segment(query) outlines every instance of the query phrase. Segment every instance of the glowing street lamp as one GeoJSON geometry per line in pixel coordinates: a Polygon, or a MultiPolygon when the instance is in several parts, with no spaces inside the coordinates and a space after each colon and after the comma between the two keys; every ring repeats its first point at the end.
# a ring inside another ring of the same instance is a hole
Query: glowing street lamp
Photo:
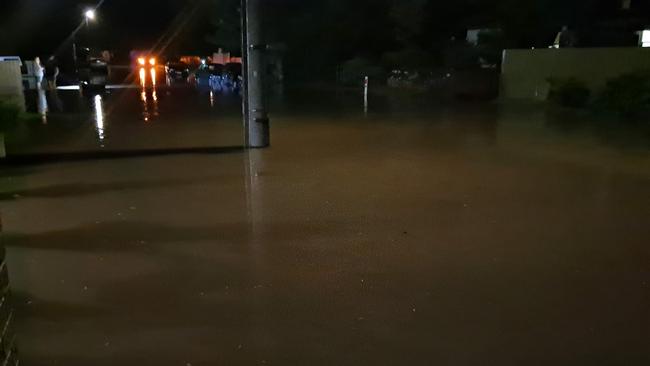
{"type": "Polygon", "coordinates": [[[86,18],[90,20],[94,20],[96,16],[95,11],[91,9],[88,9],[84,14],[86,18]]]}
{"type": "Polygon", "coordinates": [[[84,15],[87,20],[94,20],[96,18],[96,14],[94,10],[92,9],[87,9],[89,10],[85,11],[84,15]]]}
{"type": "Polygon", "coordinates": [[[96,18],[96,13],[94,9],[87,9],[83,14],[83,20],[81,24],[73,31],[72,36],[73,57],[73,61],[75,66],[75,70],[77,70],[77,50],[76,37],[77,33],[81,30],[84,24],[88,27],[90,21],[94,21],[96,18]]]}
{"type": "Polygon", "coordinates": [[[89,9],[85,11],[83,15],[84,15],[84,19],[86,24],[87,27],[90,21],[94,21],[96,18],[96,13],[94,9],[89,9]]]}

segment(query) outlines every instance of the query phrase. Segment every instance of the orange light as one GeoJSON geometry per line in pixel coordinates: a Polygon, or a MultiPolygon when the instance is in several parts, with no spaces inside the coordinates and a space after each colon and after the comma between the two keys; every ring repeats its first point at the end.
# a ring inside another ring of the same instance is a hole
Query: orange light
{"type": "Polygon", "coordinates": [[[144,58],[140,57],[139,59],[138,57],[138,63],[143,66],[145,65],[146,61],[144,58]]]}
{"type": "Polygon", "coordinates": [[[143,68],[141,68],[139,72],[141,86],[144,88],[146,84],[146,76],[145,69],[143,68]]]}
{"type": "Polygon", "coordinates": [[[150,58],[149,63],[152,66],[156,65],[156,59],[154,58],[150,58]]]}
{"type": "Polygon", "coordinates": [[[155,87],[156,85],[156,71],[153,67],[150,71],[151,78],[153,86],[155,87]]]}

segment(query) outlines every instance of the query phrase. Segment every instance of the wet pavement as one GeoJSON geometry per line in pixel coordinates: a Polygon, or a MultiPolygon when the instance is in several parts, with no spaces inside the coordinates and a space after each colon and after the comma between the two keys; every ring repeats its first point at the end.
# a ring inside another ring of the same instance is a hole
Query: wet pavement
{"type": "MultiPolygon", "coordinates": [[[[24,365],[643,365],[650,364],[650,246],[650,153],[647,130],[638,126],[618,127],[577,114],[551,113],[534,108],[491,105],[435,106],[425,100],[374,98],[367,116],[354,96],[304,96],[275,107],[272,148],[258,151],[98,160],[2,168],[0,197],[13,286],[18,310],[18,332],[24,365]]],[[[207,108],[187,119],[187,130],[169,127],[159,110],[159,128],[186,137],[164,137],[162,141],[213,143],[222,122],[207,108]]],[[[106,129],[105,146],[142,146],[139,139],[120,134],[150,127],[140,118],[132,131],[128,121],[113,119],[106,129]]],[[[237,115],[224,112],[236,126],[237,115]]]]}

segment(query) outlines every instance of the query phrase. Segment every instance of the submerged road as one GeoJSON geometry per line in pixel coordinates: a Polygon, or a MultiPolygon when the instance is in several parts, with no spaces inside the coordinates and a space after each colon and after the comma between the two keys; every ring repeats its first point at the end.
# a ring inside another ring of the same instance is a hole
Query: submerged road
{"type": "MultiPolygon", "coordinates": [[[[650,246],[650,152],[646,134],[598,125],[579,116],[496,106],[427,107],[409,100],[384,100],[365,117],[354,96],[337,104],[326,98],[275,110],[272,148],[246,153],[184,155],[84,161],[1,168],[0,199],[16,306],[21,355],[24,365],[402,365],[648,365],[650,361],[650,246]]],[[[128,103],[115,105],[105,121],[104,148],[227,145],[238,142],[236,102],[218,111],[211,109],[209,96],[188,95],[184,105],[201,106],[188,114],[161,96],[159,116],[146,125],[136,93],[128,103]]],[[[101,149],[91,105],[60,130],[66,144],[45,139],[25,151],[101,149]]]]}

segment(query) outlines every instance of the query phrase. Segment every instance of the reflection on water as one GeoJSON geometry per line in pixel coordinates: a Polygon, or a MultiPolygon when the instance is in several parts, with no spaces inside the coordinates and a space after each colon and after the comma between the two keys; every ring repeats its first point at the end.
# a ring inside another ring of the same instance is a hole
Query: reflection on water
{"type": "MultiPolygon", "coordinates": [[[[147,84],[147,74],[146,70],[143,66],[139,71],[139,75],[140,85],[142,88],[146,88],[147,84]]],[[[151,68],[148,76],[150,77],[151,85],[155,88],[157,85],[157,72],[155,68],[151,68]]]]}
{"type": "Polygon", "coordinates": [[[101,147],[103,147],[103,141],[105,137],[104,128],[104,120],[103,103],[101,95],[96,95],[94,99],[95,115],[95,119],[97,134],[100,141],[101,147]]]}
{"type": "Polygon", "coordinates": [[[364,116],[366,116],[367,118],[369,105],[368,90],[368,84],[369,82],[368,77],[365,77],[364,84],[364,116]]]}
{"type": "Polygon", "coordinates": [[[142,88],[144,89],[146,86],[146,72],[145,68],[140,68],[139,73],[140,83],[142,88]]]}
{"type": "MultiPolygon", "coordinates": [[[[541,144],[561,143],[580,140],[589,143],[595,142],[619,148],[636,148],[647,149],[650,144],[650,128],[644,129],[618,121],[597,121],[590,114],[576,115],[561,111],[551,115],[538,108],[513,107],[496,104],[456,104],[447,106],[431,102],[430,97],[395,96],[369,93],[368,116],[364,117],[362,89],[348,93],[304,92],[300,90],[289,90],[286,97],[275,99],[271,107],[279,121],[286,122],[283,132],[292,131],[286,127],[290,123],[300,131],[300,126],[323,123],[333,126],[349,126],[354,130],[362,130],[386,140],[384,144],[398,148],[418,143],[437,148],[459,149],[474,152],[484,149],[541,144]],[[395,137],[380,134],[389,130],[411,132],[395,137]]],[[[191,84],[166,87],[163,80],[153,89],[149,80],[143,89],[136,80],[132,88],[106,91],[100,95],[61,90],[57,94],[52,91],[30,91],[25,95],[29,112],[38,117],[38,122],[29,126],[37,138],[30,137],[13,150],[47,152],[54,149],[69,151],[88,151],[94,149],[109,149],[180,146],[211,146],[224,143],[237,144],[241,141],[240,117],[242,100],[233,94],[196,90],[191,84]],[[63,107],[57,107],[56,99],[60,99],[63,107]],[[40,124],[41,116],[46,124],[40,124]]],[[[145,68],[145,76],[149,78],[149,70],[145,68]]]]}
{"type": "Polygon", "coordinates": [[[146,90],[143,88],[140,94],[140,98],[142,106],[142,111],[143,109],[142,116],[144,121],[147,122],[151,121],[154,118],[159,116],[158,102],[158,95],[156,90],[154,89],[151,94],[151,99],[146,90]]]}
{"type": "Polygon", "coordinates": [[[158,116],[158,105],[157,82],[157,73],[155,68],[149,69],[150,85],[152,88],[151,96],[150,98],[147,92],[147,73],[144,67],[139,70],[140,85],[141,85],[140,99],[142,106],[142,117],[145,122],[149,122],[154,118],[158,116]]]}
{"type": "Polygon", "coordinates": [[[45,124],[47,123],[48,104],[45,90],[42,89],[38,89],[38,96],[37,109],[38,113],[41,117],[42,122],[45,124]]]}
{"type": "Polygon", "coordinates": [[[159,113],[158,112],[158,98],[156,90],[154,89],[152,93],[153,109],[153,113],[154,117],[157,117],[159,113]]]}
{"type": "Polygon", "coordinates": [[[148,99],[147,94],[145,89],[144,88],[141,92],[141,99],[143,107],[143,113],[142,113],[144,121],[147,122],[149,121],[150,117],[148,106],[148,99]]]}
{"type": "Polygon", "coordinates": [[[59,96],[59,92],[56,88],[49,91],[48,95],[50,102],[51,106],[50,107],[51,110],[57,112],[63,112],[64,108],[63,106],[63,102],[59,96]]]}

